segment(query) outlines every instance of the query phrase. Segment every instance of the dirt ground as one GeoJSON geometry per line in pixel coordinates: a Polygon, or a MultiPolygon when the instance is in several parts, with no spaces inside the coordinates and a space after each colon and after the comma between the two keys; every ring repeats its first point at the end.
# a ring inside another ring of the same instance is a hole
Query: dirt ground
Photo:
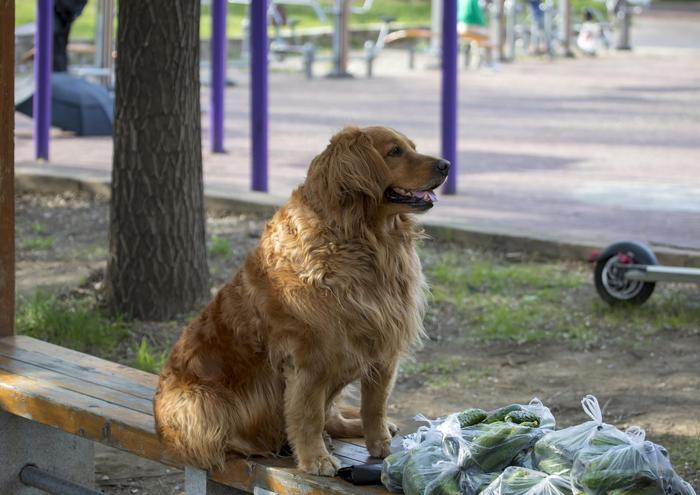
{"type": "MultiPolygon", "coordinates": [[[[489,338],[468,331],[476,320],[448,298],[435,296],[425,320],[428,339],[412,360],[403,365],[391,400],[390,413],[405,433],[417,425],[412,419],[419,412],[431,417],[470,407],[489,408],[538,397],[551,408],[561,427],[585,421],[579,402],[585,394],[595,394],[604,408],[605,421],[624,427],[636,424],[645,428],[648,436],[668,447],[675,467],[696,489],[700,488],[700,361],[700,291],[695,286],[658,288],[658,304],[679,304],[678,314],[657,318],[654,313],[662,307],[650,305],[648,323],[631,314],[616,312],[614,321],[596,301],[588,266],[581,263],[548,262],[540,267],[574,273],[580,282],[546,297],[561,298],[560,312],[545,317],[553,321],[547,338],[489,338]],[[586,338],[564,338],[567,326],[588,328],[586,338]]],[[[70,297],[98,296],[107,253],[108,204],[103,200],[88,197],[23,195],[17,198],[18,275],[19,306],[40,287],[70,297]]],[[[95,477],[105,494],[169,494],[183,491],[182,473],[108,448],[98,447],[95,477]]],[[[209,216],[207,228],[210,245],[228,239],[230,249],[215,256],[210,246],[210,268],[213,291],[232,276],[250,248],[254,247],[265,220],[260,215],[228,213],[209,216]]],[[[130,322],[126,339],[106,357],[132,366],[138,342],[145,336],[155,351],[168,349],[191,314],[170,323],[130,322]]],[[[497,270],[524,262],[523,258],[472,252],[464,247],[427,240],[421,251],[429,282],[434,277],[437,293],[443,291],[437,269],[446,252],[456,253],[456,269],[467,269],[470,262],[493,263],[497,270]]]]}

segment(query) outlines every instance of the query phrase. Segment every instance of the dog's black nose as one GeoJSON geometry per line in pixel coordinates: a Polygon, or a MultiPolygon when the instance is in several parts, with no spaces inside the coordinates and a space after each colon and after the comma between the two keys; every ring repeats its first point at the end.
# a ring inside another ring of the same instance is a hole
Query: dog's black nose
{"type": "Polygon", "coordinates": [[[436,161],[434,166],[436,171],[437,171],[446,176],[448,173],[450,167],[450,163],[445,160],[441,159],[436,161]]]}

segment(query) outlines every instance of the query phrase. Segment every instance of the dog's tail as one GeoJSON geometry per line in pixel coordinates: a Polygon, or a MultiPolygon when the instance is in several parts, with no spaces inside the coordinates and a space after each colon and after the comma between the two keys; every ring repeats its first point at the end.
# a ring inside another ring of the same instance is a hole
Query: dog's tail
{"type": "Polygon", "coordinates": [[[206,469],[221,469],[225,466],[227,445],[230,436],[229,427],[231,420],[229,406],[223,400],[204,388],[195,386],[186,390],[170,389],[159,389],[154,400],[154,411],[158,436],[169,451],[185,464],[206,469]]]}

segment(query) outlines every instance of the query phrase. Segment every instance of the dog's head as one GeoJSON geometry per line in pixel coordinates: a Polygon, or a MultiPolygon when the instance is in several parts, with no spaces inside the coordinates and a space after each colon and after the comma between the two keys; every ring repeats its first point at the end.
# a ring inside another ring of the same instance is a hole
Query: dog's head
{"type": "Polygon", "coordinates": [[[304,188],[307,198],[328,213],[346,216],[348,220],[364,221],[381,216],[395,215],[401,213],[419,213],[429,210],[437,200],[434,190],[442,184],[447,176],[450,165],[446,160],[417,153],[413,142],[397,131],[383,127],[369,127],[365,128],[347,127],[334,136],[326,149],[311,162],[304,188]]]}

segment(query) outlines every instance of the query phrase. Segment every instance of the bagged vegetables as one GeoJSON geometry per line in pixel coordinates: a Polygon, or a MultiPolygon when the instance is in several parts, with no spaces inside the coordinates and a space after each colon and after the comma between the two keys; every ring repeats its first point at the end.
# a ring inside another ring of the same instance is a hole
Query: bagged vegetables
{"type": "Polygon", "coordinates": [[[393,453],[385,458],[383,462],[381,477],[382,484],[390,491],[398,492],[402,491],[403,473],[405,466],[409,459],[412,451],[422,446],[442,446],[442,433],[435,428],[441,422],[437,421],[431,421],[419,414],[415,419],[419,421],[425,421],[429,425],[419,427],[415,433],[406,436],[403,440],[403,450],[393,453]]]}
{"type": "Polygon", "coordinates": [[[592,420],[582,424],[549,433],[537,442],[534,447],[534,456],[536,468],[549,474],[568,475],[573,464],[574,457],[580,450],[588,445],[591,438],[598,432],[614,429],[612,425],[603,423],[601,410],[597,399],[591,395],[586,395],[581,402],[583,409],[592,420]]]}
{"type": "Polygon", "coordinates": [[[408,495],[593,495],[697,495],[692,487],[676,474],[663,447],[645,440],[643,430],[634,427],[624,433],[611,425],[603,423],[601,410],[594,396],[585,396],[581,405],[592,421],[558,431],[554,430],[555,420],[549,409],[536,399],[525,405],[513,404],[491,411],[473,408],[432,421],[422,417],[416,418],[428,422],[414,434],[402,439],[403,450],[384,459],[381,481],[390,491],[403,491],[408,495]]]}
{"type": "Polygon", "coordinates": [[[557,475],[549,475],[542,472],[520,467],[508,467],[505,471],[481,492],[481,495],[572,495],[572,493],[569,480],[557,475]]]}
{"type": "Polygon", "coordinates": [[[403,472],[402,481],[404,493],[408,495],[460,495],[459,478],[459,471],[454,469],[449,456],[444,451],[442,446],[429,445],[423,448],[411,451],[403,472]]]}
{"type": "Polygon", "coordinates": [[[572,483],[577,490],[589,495],[653,495],[657,494],[680,495],[695,495],[694,490],[676,474],[671,465],[667,451],[658,445],[646,440],[644,430],[633,426],[626,433],[613,428],[597,432],[590,440],[590,445],[581,450],[576,456],[571,472],[572,483]]]}
{"type": "Polygon", "coordinates": [[[475,468],[483,472],[490,472],[501,470],[508,465],[522,452],[530,448],[545,433],[539,429],[508,422],[497,422],[489,424],[478,424],[461,430],[458,436],[448,437],[445,441],[456,441],[460,450],[460,468],[464,470],[475,468]]]}

